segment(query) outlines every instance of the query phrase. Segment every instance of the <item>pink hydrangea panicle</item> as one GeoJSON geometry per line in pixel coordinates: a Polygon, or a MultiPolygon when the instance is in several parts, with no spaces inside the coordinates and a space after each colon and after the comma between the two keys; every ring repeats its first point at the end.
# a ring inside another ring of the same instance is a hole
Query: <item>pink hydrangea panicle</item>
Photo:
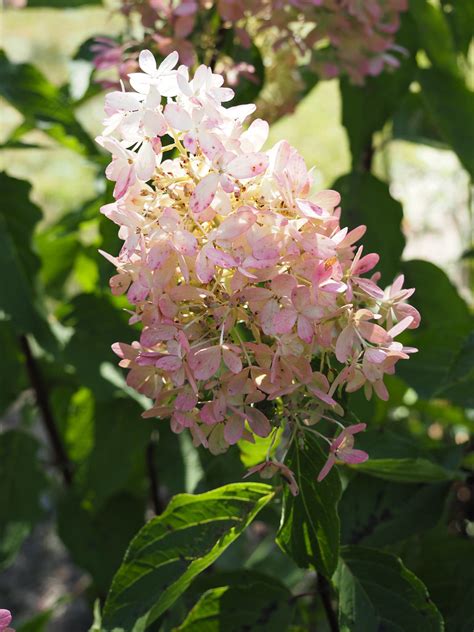
{"type": "MultiPolygon", "coordinates": [[[[108,38],[98,38],[91,49],[95,56],[93,63],[98,70],[116,68],[118,76],[115,85],[119,85],[119,79],[127,83],[127,73],[135,72],[140,48],[149,48],[164,57],[177,51],[182,63],[192,67],[197,63],[202,43],[202,21],[208,18],[203,14],[213,8],[222,26],[207,45],[208,49],[216,48],[215,66],[226,79],[227,85],[237,85],[243,78],[258,84],[259,78],[254,66],[232,58],[232,53],[218,54],[222,33],[231,27],[239,47],[250,48],[256,31],[274,44],[277,72],[281,70],[278,55],[283,55],[295,88],[295,77],[301,82],[302,68],[308,68],[308,59],[312,70],[327,79],[346,74],[354,84],[362,84],[366,78],[397,67],[401,64],[397,56],[407,52],[394,42],[400,23],[400,14],[407,9],[407,2],[395,0],[372,0],[365,2],[358,0],[305,0],[286,2],[278,0],[208,0],[204,3],[192,0],[156,1],[148,3],[137,0],[123,0],[117,9],[142,26],[142,41],[130,40],[130,35],[124,34],[121,45],[108,38]],[[318,45],[324,41],[328,44],[323,48],[318,45]]],[[[23,6],[26,0],[8,0],[12,6],[23,6]]],[[[280,114],[286,108],[282,102],[276,109],[280,114]]],[[[105,86],[110,80],[100,79],[105,86]]]]}
{"type": "Polygon", "coordinates": [[[360,423],[345,428],[331,443],[329,456],[325,464],[321,470],[317,478],[320,483],[328,474],[334,465],[338,460],[346,463],[353,464],[361,463],[367,461],[369,456],[366,452],[353,448],[354,442],[354,434],[363,431],[366,427],[366,423],[360,423]]]}
{"type": "MultiPolygon", "coordinates": [[[[330,413],[344,416],[340,395],[363,388],[366,396],[389,397],[383,379],[416,350],[396,340],[403,331],[419,326],[419,313],[407,302],[414,290],[403,288],[403,277],[398,277],[390,288],[380,289],[374,268],[380,259],[376,253],[364,254],[357,242],[365,235],[365,225],[350,230],[340,226],[341,196],[335,191],[313,191],[313,177],[299,153],[284,140],[264,151],[269,129],[268,122],[257,118],[248,127],[245,122],[255,111],[255,105],[223,106],[233,96],[219,75],[200,65],[192,77],[174,51],[158,65],[149,51],[140,52],[140,71],[131,75],[131,91],[113,91],[106,96],[104,131],[97,141],[112,157],[105,176],[114,183],[114,199],[100,210],[116,225],[123,244],[119,254],[101,253],[117,270],[109,282],[113,295],[125,295],[131,306],[130,324],[141,326],[140,336],[131,345],[118,342],[112,346],[127,374],[126,384],[154,402],[144,417],[168,419],[174,433],[189,432],[194,444],[219,455],[238,442],[268,437],[274,427],[286,425],[280,404],[291,413],[288,423],[297,425],[293,438],[330,413]],[[334,358],[343,366],[334,373],[334,358]]],[[[352,425],[332,443],[329,468],[336,459],[349,461],[361,455],[352,449],[353,433],[362,428],[352,425]]],[[[269,460],[260,471],[267,475],[277,468],[296,489],[287,467],[269,460]]]]}
{"type": "Polygon", "coordinates": [[[16,632],[11,628],[9,626],[12,620],[12,615],[10,611],[6,609],[0,609],[0,632],[16,632]]]}

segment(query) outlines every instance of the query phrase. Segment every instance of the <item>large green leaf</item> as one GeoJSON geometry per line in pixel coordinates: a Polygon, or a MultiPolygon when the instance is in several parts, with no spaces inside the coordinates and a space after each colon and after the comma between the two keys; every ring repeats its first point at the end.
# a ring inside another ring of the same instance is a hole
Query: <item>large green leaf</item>
{"type": "Polygon", "coordinates": [[[43,512],[40,503],[40,496],[46,486],[46,480],[37,457],[39,444],[31,435],[18,431],[8,431],[0,435],[0,506],[2,510],[0,514],[0,567],[9,563],[37,520],[42,516],[43,512]]]}
{"type": "Polygon", "coordinates": [[[467,56],[469,48],[474,36],[474,3],[470,0],[458,0],[454,3],[450,0],[441,0],[441,4],[445,10],[445,16],[452,30],[456,47],[458,51],[467,56]]]}
{"type": "Polygon", "coordinates": [[[293,443],[284,462],[294,472],[299,486],[299,495],[295,497],[291,495],[289,489],[285,486],[282,520],[277,537],[277,542],[284,552],[291,556],[300,567],[313,568],[327,577],[332,575],[337,565],[339,546],[339,533],[340,527],[337,506],[341,493],[341,485],[337,471],[333,469],[322,482],[317,482],[317,477],[324,464],[326,459],[316,439],[307,433],[303,444],[293,443]]]}
{"type": "Polygon", "coordinates": [[[0,210],[0,281],[2,289],[0,293],[0,309],[8,316],[15,331],[19,334],[33,332],[42,343],[51,342],[51,334],[40,309],[36,289],[36,275],[39,265],[39,260],[31,245],[33,232],[37,223],[42,217],[41,211],[30,199],[31,184],[14,178],[1,171],[0,176],[0,185],[2,192],[2,204],[0,210]]]}
{"type": "Polygon", "coordinates": [[[359,473],[350,480],[339,504],[339,513],[341,520],[341,541],[345,544],[360,544],[376,547],[381,547],[407,538],[413,535],[433,528],[441,517],[448,495],[450,483],[443,483],[424,485],[414,485],[396,484],[359,473]]]}
{"type": "MultiPolygon", "coordinates": [[[[416,71],[415,58],[413,54],[408,54],[401,59],[400,67],[394,72],[385,72],[376,77],[367,77],[363,86],[352,85],[347,78],[341,79],[340,84],[342,103],[342,122],[346,129],[348,135],[352,157],[352,163],[355,170],[366,169],[372,149],[372,140],[373,134],[381,129],[396,109],[403,95],[407,93],[416,71]]],[[[408,14],[403,16],[402,27],[397,35],[397,43],[413,52],[415,46],[414,39],[414,26],[408,14]]]]}
{"type": "Polygon", "coordinates": [[[411,301],[419,310],[422,316],[420,328],[406,332],[404,342],[419,348],[419,352],[411,357],[409,362],[400,363],[397,369],[400,376],[404,379],[423,397],[427,399],[438,394],[442,395],[444,389],[463,381],[465,359],[462,351],[473,329],[473,321],[467,306],[443,271],[430,263],[422,261],[411,261],[402,263],[402,270],[405,274],[407,287],[415,287],[416,291],[411,301]],[[456,362],[462,362],[460,370],[455,369],[456,362]]]}
{"type": "Polygon", "coordinates": [[[36,68],[29,64],[14,64],[10,62],[2,51],[0,51],[0,94],[25,117],[27,124],[31,124],[40,129],[63,145],[75,151],[92,156],[98,156],[98,150],[93,141],[78,122],[74,115],[71,102],[58,88],[48,81],[44,75],[36,68]]]}
{"type": "Polygon", "coordinates": [[[339,619],[341,632],[380,632],[384,630],[392,632],[442,632],[444,628],[442,618],[429,596],[425,586],[414,574],[405,568],[400,560],[392,555],[378,550],[356,546],[346,546],[341,549],[341,560],[334,578],[339,592],[339,619]]]}
{"type": "Polygon", "coordinates": [[[382,479],[400,482],[410,483],[437,482],[449,480],[453,479],[456,474],[427,459],[421,458],[404,458],[392,459],[388,458],[386,459],[370,459],[364,463],[360,464],[357,469],[365,473],[382,479]]]}
{"type": "Polygon", "coordinates": [[[274,492],[269,485],[251,483],[239,483],[225,486],[200,495],[183,494],[174,497],[163,514],[149,522],[132,541],[121,566],[115,577],[105,605],[103,625],[106,630],[140,632],[164,613],[188,587],[194,578],[217,559],[224,551],[244,530],[262,508],[273,498],[274,492]]]}
{"type": "Polygon", "coordinates": [[[474,330],[465,338],[457,355],[450,366],[447,374],[437,394],[440,398],[446,398],[459,405],[469,408],[474,408],[474,330]]]}
{"type": "Polygon", "coordinates": [[[76,564],[91,574],[98,590],[103,594],[107,591],[113,576],[119,567],[128,543],[144,521],[145,504],[129,494],[121,493],[109,499],[98,511],[94,511],[75,493],[70,493],[59,503],[58,512],[58,532],[76,564]]]}
{"type": "Polygon", "coordinates": [[[231,632],[242,630],[258,630],[262,632],[278,632],[289,629],[292,614],[291,601],[292,594],[284,585],[274,578],[250,571],[243,571],[218,575],[214,587],[206,590],[187,616],[183,623],[177,628],[175,632],[220,632],[225,630],[231,632]]]}
{"type": "Polygon", "coordinates": [[[400,270],[400,260],[405,244],[405,240],[401,230],[401,224],[403,217],[403,210],[401,204],[390,196],[388,185],[369,173],[351,173],[341,177],[331,186],[342,194],[342,223],[352,228],[362,224],[367,225],[367,232],[363,240],[365,253],[380,251],[383,243],[382,255],[377,268],[382,274],[382,283],[389,284],[400,270]]]}
{"type": "Polygon", "coordinates": [[[474,126],[472,122],[474,115],[474,93],[468,89],[462,78],[440,69],[432,67],[428,69],[419,70],[419,79],[422,89],[422,95],[426,108],[443,139],[448,143],[457,154],[460,161],[473,179],[474,177],[474,153],[472,149],[474,145],[474,126]]]}
{"type": "Polygon", "coordinates": [[[446,527],[442,526],[420,539],[415,549],[410,547],[405,555],[406,563],[426,585],[432,597],[445,618],[448,632],[472,632],[474,625],[474,548],[472,539],[457,535],[448,535],[446,527]]]}
{"type": "Polygon", "coordinates": [[[106,362],[116,365],[116,357],[110,346],[117,341],[130,342],[134,333],[132,328],[128,326],[126,315],[112,301],[108,295],[101,296],[89,294],[81,294],[73,299],[66,307],[67,312],[61,321],[66,325],[74,328],[74,332],[65,349],[65,360],[73,366],[82,384],[90,388],[98,399],[107,400],[114,396],[118,389],[104,378],[101,366],[106,362]]]}
{"type": "Polygon", "coordinates": [[[424,49],[433,65],[450,73],[458,74],[458,70],[455,47],[452,33],[442,8],[427,0],[410,0],[410,12],[413,17],[417,27],[421,47],[424,49]]]}

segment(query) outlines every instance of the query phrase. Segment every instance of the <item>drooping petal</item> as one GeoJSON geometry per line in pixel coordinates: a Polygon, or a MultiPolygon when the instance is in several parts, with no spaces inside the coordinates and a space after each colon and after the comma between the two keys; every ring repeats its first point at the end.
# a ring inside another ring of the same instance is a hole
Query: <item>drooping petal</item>
{"type": "Polygon", "coordinates": [[[321,482],[328,474],[334,465],[336,461],[335,455],[331,454],[330,454],[325,464],[319,473],[317,479],[318,482],[321,482]]]}

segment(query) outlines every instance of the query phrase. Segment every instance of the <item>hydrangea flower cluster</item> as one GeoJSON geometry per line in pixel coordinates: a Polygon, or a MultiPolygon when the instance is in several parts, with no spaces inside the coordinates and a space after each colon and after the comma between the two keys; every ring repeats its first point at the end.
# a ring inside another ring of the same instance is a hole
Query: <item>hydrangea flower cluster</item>
{"type": "MultiPolygon", "coordinates": [[[[347,428],[339,421],[344,412],[337,400],[343,391],[352,392],[363,387],[367,397],[388,398],[383,375],[393,373],[397,362],[414,351],[395,340],[404,329],[418,327],[419,313],[406,302],[415,290],[404,289],[401,275],[385,292],[377,283],[380,275],[371,272],[380,258],[356,245],[367,229],[363,226],[350,230],[340,227],[340,195],[332,190],[312,192],[312,175],[299,153],[284,140],[264,152],[269,124],[257,118],[246,129],[243,122],[255,111],[255,105],[222,106],[234,96],[231,89],[223,87],[223,77],[200,65],[192,79],[174,51],[158,67],[150,51],[140,53],[140,72],[129,75],[132,92],[110,92],[106,97],[105,131],[97,140],[113,156],[105,175],[115,183],[114,201],[101,209],[118,227],[123,246],[118,256],[102,253],[118,268],[110,283],[114,295],[125,294],[132,305],[130,324],[141,323],[141,337],[131,345],[117,342],[113,347],[127,373],[127,384],[155,401],[144,416],[169,419],[174,432],[190,431],[195,445],[203,445],[216,455],[239,441],[271,436],[269,445],[280,425],[286,424],[293,439],[307,431],[320,435],[330,444],[329,459],[321,479],[337,459],[351,463],[366,459],[366,454],[353,449],[354,435],[365,427],[364,423],[347,428]],[[336,438],[326,437],[314,428],[323,418],[343,430],[336,438]]],[[[279,470],[294,485],[286,467],[269,459],[259,469],[264,476],[279,470]]]]}
{"type": "Polygon", "coordinates": [[[139,47],[149,47],[159,55],[164,56],[175,50],[179,53],[181,61],[191,67],[199,61],[215,65],[216,71],[225,74],[228,85],[236,85],[240,77],[252,78],[255,69],[251,62],[233,59],[233,45],[237,50],[250,49],[252,39],[260,34],[270,38],[276,50],[284,47],[287,55],[308,65],[323,78],[331,78],[346,73],[354,83],[362,83],[366,76],[380,74],[385,67],[398,67],[399,62],[394,53],[401,50],[395,43],[395,36],[400,24],[400,13],[407,9],[407,0],[292,0],[285,2],[278,0],[221,0],[217,2],[192,0],[123,0],[120,10],[128,19],[130,33],[120,44],[103,38],[95,44],[95,64],[98,69],[116,68],[122,80],[126,81],[127,73],[138,66],[139,47]],[[138,21],[142,32],[137,36],[131,26],[138,21]]]}

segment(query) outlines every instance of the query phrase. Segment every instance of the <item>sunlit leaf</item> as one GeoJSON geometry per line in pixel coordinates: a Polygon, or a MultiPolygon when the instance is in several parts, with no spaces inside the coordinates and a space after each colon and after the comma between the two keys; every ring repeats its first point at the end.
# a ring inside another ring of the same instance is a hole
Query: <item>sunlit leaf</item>
{"type": "Polygon", "coordinates": [[[194,578],[217,559],[232,542],[237,538],[259,512],[273,498],[273,489],[267,485],[251,483],[237,483],[195,496],[184,494],[174,497],[163,514],[149,522],[132,541],[120,568],[115,577],[106,602],[103,615],[104,630],[135,632],[143,630],[165,612],[187,588],[194,578]]]}

